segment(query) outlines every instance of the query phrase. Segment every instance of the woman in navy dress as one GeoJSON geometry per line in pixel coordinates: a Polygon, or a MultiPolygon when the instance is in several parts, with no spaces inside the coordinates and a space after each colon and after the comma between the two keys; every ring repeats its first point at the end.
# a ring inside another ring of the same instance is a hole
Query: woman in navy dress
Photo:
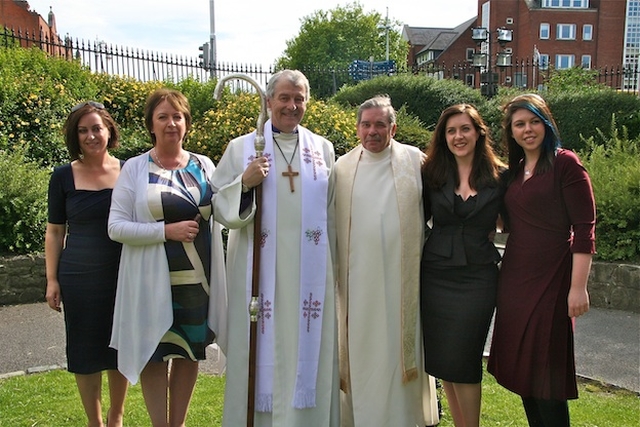
{"type": "Polygon", "coordinates": [[[51,309],[64,312],[67,342],[66,346],[68,370],[74,374],[89,426],[94,427],[103,426],[101,402],[102,371],[106,370],[109,382],[110,402],[107,418],[109,426],[121,426],[128,383],[117,369],[116,350],[109,348],[116,290],[116,281],[121,245],[112,241],[107,234],[107,221],[112,191],[121,169],[121,162],[109,154],[108,149],[117,147],[119,135],[114,121],[101,103],[85,102],[72,108],[65,125],[65,137],[71,163],[55,168],[50,180],[48,196],[48,221],[45,239],[46,272],[47,280],[46,299],[51,309]]]}
{"type": "Polygon", "coordinates": [[[508,149],[510,181],[505,197],[509,234],[500,274],[496,316],[488,368],[500,384],[521,396],[530,426],[569,427],[568,399],[577,399],[573,333],[573,319],[587,312],[589,308],[587,285],[592,256],[595,251],[595,204],[589,176],[574,152],[561,149],[557,126],[545,101],[538,94],[519,95],[506,105],[503,123],[503,137],[508,149]]]}
{"type": "Polygon", "coordinates": [[[493,151],[487,127],[476,108],[468,104],[460,104],[447,108],[442,112],[427,152],[427,160],[423,168],[423,194],[425,220],[432,220],[432,226],[423,250],[421,274],[421,309],[424,340],[426,372],[442,381],[455,426],[478,427],[480,420],[482,365],[483,351],[495,305],[499,255],[490,238],[495,232],[504,192],[501,177],[504,167],[493,151]]]}

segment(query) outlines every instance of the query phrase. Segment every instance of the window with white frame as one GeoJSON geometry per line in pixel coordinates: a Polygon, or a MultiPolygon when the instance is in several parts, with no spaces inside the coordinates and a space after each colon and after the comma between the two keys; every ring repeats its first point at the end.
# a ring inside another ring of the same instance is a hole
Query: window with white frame
{"type": "Polygon", "coordinates": [[[586,41],[589,41],[593,39],[593,25],[591,24],[585,24],[584,26],[583,24],[582,39],[586,41]]]}
{"type": "Polygon", "coordinates": [[[475,87],[475,75],[473,74],[466,74],[465,77],[465,81],[466,85],[471,87],[475,87]]]}
{"type": "Polygon", "coordinates": [[[468,62],[472,62],[475,53],[475,49],[473,48],[467,48],[466,51],[466,59],[468,62]]]}
{"type": "Polygon", "coordinates": [[[549,55],[547,54],[540,54],[539,57],[538,68],[541,70],[547,70],[549,66],[549,55]]]}
{"type": "Polygon", "coordinates": [[[589,0],[542,0],[542,7],[545,8],[589,8],[589,0]]]}
{"type": "Polygon", "coordinates": [[[582,55],[581,60],[581,67],[584,69],[591,69],[591,55],[582,55]]]}
{"type": "Polygon", "coordinates": [[[561,40],[575,40],[576,36],[576,24],[557,24],[556,35],[556,39],[561,40]]]}
{"type": "Polygon", "coordinates": [[[548,23],[541,23],[540,25],[539,38],[542,39],[549,39],[550,37],[550,24],[548,23]]]}
{"type": "Polygon", "coordinates": [[[563,54],[559,54],[555,56],[555,68],[558,69],[565,69],[572,68],[575,64],[575,56],[573,55],[563,54]]]}

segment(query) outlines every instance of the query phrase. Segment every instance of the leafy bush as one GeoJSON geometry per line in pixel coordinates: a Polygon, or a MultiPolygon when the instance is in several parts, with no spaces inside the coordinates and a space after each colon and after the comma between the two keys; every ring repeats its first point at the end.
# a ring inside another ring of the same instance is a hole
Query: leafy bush
{"type": "Polygon", "coordinates": [[[50,172],[41,167],[35,162],[28,160],[21,149],[16,149],[11,151],[0,150],[0,168],[3,172],[0,176],[0,252],[11,252],[17,254],[25,254],[43,250],[45,229],[47,220],[47,191],[50,172]]]}
{"type": "MultiPolygon", "coordinates": [[[[423,150],[426,148],[430,141],[433,133],[427,130],[418,118],[408,112],[406,106],[402,106],[397,112],[397,127],[395,139],[400,142],[415,146],[423,150]]],[[[354,133],[355,131],[355,123],[354,125],[354,133]]]]}
{"type": "Polygon", "coordinates": [[[144,124],[144,108],[146,100],[149,94],[159,87],[166,86],[163,82],[154,81],[142,82],[129,77],[123,77],[105,74],[95,74],[94,79],[98,87],[97,100],[103,103],[118,125],[120,129],[128,129],[132,132],[139,131],[146,132],[144,124]]]}
{"type": "Polygon", "coordinates": [[[585,147],[584,140],[593,137],[599,137],[601,132],[607,136],[612,133],[611,120],[614,115],[619,126],[627,128],[630,137],[634,138],[640,135],[640,123],[639,118],[640,100],[635,94],[620,92],[607,88],[600,90],[588,89],[584,90],[578,87],[572,90],[545,93],[544,95],[549,104],[560,131],[560,134],[564,147],[579,151],[585,147]]]}
{"type": "Polygon", "coordinates": [[[45,166],[55,165],[68,160],[61,130],[69,110],[77,101],[90,97],[97,92],[90,72],[82,68],[78,63],[59,58],[50,58],[37,48],[27,49],[0,48],[0,132],[1,148],[12,150],[18,148],[24,148],[24,154],[27,159],[36,161],[45,166]]]}
{"type": "MultiPolygon", "coordinates": [[[[224,93],[221,101],[216,102],[214,108],[206,112],[200,121],[194,123],[189,136],[185,144],[185,148],[209,156],[215,163],[219,161],[229,141],[254,130],[256,126],[260,105],[258,94],[241,93],[237,96],[224,93]]],[[[324,136],[333,142],[337,154],[342,154],[350,149],[358,143],[355,131],[355,112],[345,110],[335,104],[312,100],[307,104],[307,110],[302,124],[312,131],[324,136]]]]}
{"type": "Polygon", "coordinates": [[[591,137],[587,142],[587,150],[581,153],[581,159],[591,178],[595,196],[597,213],[596,236],[597,258],[606,261],[640,261],[640,209],[638,209],[640,197],[640,139],[630,140],[623,127],[623,135],[619,136],[614,119],[611,126],[613,130],[608,138],[601,132],[598,138],[591,137]]]}
{"type": "Polygon", "coordinates": [[[442,111],[449,106],[459,103],[469,103],[475,105],[482,113],[486,105],[486,101],[478,91],[466,86],[463,82],[456,80],[438,80],[432,77],[408,75],[402,75],[391,77],[385,76],[362,82],[355,86],[344,87],[331,99],[343,105],[358,106],[367,99],[379,94],[386,94],[390,96],[395,109],[399,110],[406,105],[406,111],[415,116],[430,130],[434,127],[442,111]]]}
{"type": "MultiPolygon", "coordinates": [[[[606,135],[611,134],[611,119],[615,115],[618,126],[627,128],[628,134],[632,139],[640,135],[640,98],[631,93],[619,92],[606,87],[586,85],[572,87],[556,83],[557,90],[550,90],[540,93],[547,102],[556,121],[559,129],[563,147],[576,151],[580,151],[586,148],[585,140],[594,137],[598,138],[601,132],[606,135]]],[[[502,135],[501,124],[502,116],[501,107],[517,95],[532,91],[523,91],[519,89],[509,89],[501,88],[497,96],[489,101],[490,107],[483,111],[483,116],[490,126],[495,139],[499,141],[502,135]]]]}

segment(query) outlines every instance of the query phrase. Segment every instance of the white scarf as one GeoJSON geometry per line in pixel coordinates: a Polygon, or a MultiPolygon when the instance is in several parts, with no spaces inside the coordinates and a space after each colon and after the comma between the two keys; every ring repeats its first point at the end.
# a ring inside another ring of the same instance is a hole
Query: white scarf
{"type": "MultiPolygon", "coordinates": [[[[298,126],[301,188],[302,196],[302,220],[300,270],[300,287],[297,373],[292,406],[296,408],[315,407],[316,387],[320,348],[326,279],[327,251],[328,240],[327,219],[328,170],[324,161],[322,146],[307,129],[298,126]]],[[[274,345],[275,338],[274,333],[276,310],[275,301],[277,225],[277,179],[282,177],[276,173],[269,173],[262,184],[262,217],[260,281],[257,349],[256,388],[256,411],[261,412],[271,412],[273,399],[274,345]]],[[[264,156],[269,159],[271,170],[276,170],[271,119],[265,123],[264,130],[265,143],[264,156]]],[[[244,146],[244,156],[248,165],[255,157],[255,131],[246,140],[244,146]]],[[[251,298],[251,285],[253,252],[249,250],[247,262],[247,307],[251,298]]],[[[253,233],[249,233],[250,238],[249,247],[253,248],[253,233]]]]}

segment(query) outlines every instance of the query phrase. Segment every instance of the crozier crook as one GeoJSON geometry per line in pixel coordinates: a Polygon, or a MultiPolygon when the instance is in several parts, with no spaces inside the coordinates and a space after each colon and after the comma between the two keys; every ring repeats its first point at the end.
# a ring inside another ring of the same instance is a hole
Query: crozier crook
{"type": "MultiPolygon", "coordinates": [[[[253,253],[252,276],[251,297],[248,309],[249,313],[249,356],[248,379],[247,426],[252,427],[254,423],[255,391],[256,381],[257,343],[257,322],[260,308],[259,299],[261,221],[262,185],[255,186],[255,201],[256,207],[253,224],[254,229],[253,236],[253,253]]],[[[264,126],[267,116],[267,107],[266,94],[254,79],[244,74],[230,74],[219,79],[214,91],[214,97],[217,101],[221,98],[223,86],[229,80],[236,79],[245,81],[251,84],[259,94],[261,103],[260,113],[257,120],[255,141],[254,145],[256,158],[262,157],[265,146],[264,131],[264,126]]]]}

